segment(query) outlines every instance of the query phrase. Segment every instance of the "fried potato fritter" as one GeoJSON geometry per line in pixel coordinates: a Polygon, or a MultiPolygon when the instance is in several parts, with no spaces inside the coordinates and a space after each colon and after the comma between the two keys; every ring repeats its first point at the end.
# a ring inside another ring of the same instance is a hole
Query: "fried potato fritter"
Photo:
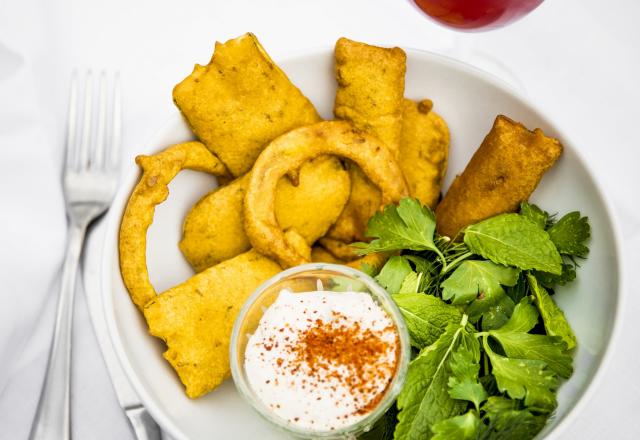
{"type": "MultiPolygon", "coordinates": [[[[382,48],[342,38],[337,41],[335,48],[335,72],[338,85],[333,112],[337,118],[351,122],[356,128],[368,132],[383,142],[397,159],[399,152],[402,126],[404,85],[406,68],[406,54],[399,48],[382,48]]],[[[342,214],[329,233],[329,237],[347,243],[365,239],[364,232],[368,221],[380,206],[380,192],[356,165],[350,163],[351,195],[342,214]]]]}
{"type": "Polygon", "coordinates": [[[226,175],[227,171],[223,164],[201,142],[187,142],[175,145],[157,154],[150,156],[137,156],[136,163],[142,168],[142,174],[129,199],[121,223],[119,237],[119,258],[122,277],[134,304],[140,309],[157,295],[150,282],[146,262],[146,233],[153,220],[156,205],[164,201],[168,195],[168,184],[182,168],[205,172],[218,176],[226,175]]]}
{"type": "Polygon", "coordinates": [[[249,171],[255,160],[266,144],[279,135],[294,128],[318,122],[320,118],[310,101],[290,81],[286,75],[271,59],[253,34],[249,33],[222,44],[216,43],[215,52],[209,64],[205,66],[196,65],[192,73],[174,88],[173,97],[176,104],[197,136],[227,167],[233,176],[239,176],[249,171]]]}
{"type": "Polygon", "coordinates": [[[537,186],[544,173],[551,168],[561,155],[563,148],[559,140],[545,136],[541,129],[530,131],[523,125],[499,114],[495,120],[494,125],[470,160],[462,174],[455,179],[436,211],[437,229],[440,234],[455,238],[464,227],[496,215],[517,210],[521,202],[527,200],[537,186]]]}
{"type": "Polygon", "coordinates": [[[144,313],[151,334],[165,341],[167,347],[164,356],[174,368],[185,387],[187,396],[196,398],[214,389],[230,375],[229,356],[229,346],[232,328],[236,317],[246,299],[260,284],[281,271],[280,265],[254,251],[250,250],[204,271],[157,296],[146,304],[144,313]]]}
{"type": "Polygon", "coordinates": [[[300,254],[286,238],[274,215],[276,185],[279,179],[284,175],[299,168],[305,161],[321,155],[330,154],[344,157],[353,161],[380,187],[383,204],[396,202],[409,194],[400,169],[391,152],[376,138],[355,128],[350,123],[342,121],[327,121],[293,130],[271,142],[260,155],[254,166],[245,198],[244,211],[245,230],[254,249],[276,260],[285,268],[308,262],[309,258],[300,254]]]}
{"type": "Polygon", "coordinates": [[[402,126],[402,138],[398,161],[407,182],[411,196],[418,199],[421,203],[434,209],[438,201],[442,184],[446,173],[450,140],[449,130],[445,121],[432,110],[433,103],[429,100],[424,100],[417,102],[405,99],[402,126]]]}

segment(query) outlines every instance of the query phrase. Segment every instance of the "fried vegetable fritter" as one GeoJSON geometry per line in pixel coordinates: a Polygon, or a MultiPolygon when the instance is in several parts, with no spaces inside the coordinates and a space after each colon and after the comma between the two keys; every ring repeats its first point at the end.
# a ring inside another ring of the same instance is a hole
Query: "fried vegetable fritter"
{"type": "Polygon", "coordinates": [[[276,187],[279,179],[286,174],[297,169],[308,160],[321,155],[330,154],[344,157],[353,161],[365,172],[380,189],[382,194],[382,203],[386,204],[396,202],[409,194],[399,166],[388,149],[376,138],[344,121],[327,121],[293,130],[271,142],[260,155],[254,166],[245,198],[244,210],[245,230],[254,249],[276,260],[285,268],[308,262],[309,258],[300,254],[286,238],[281,226],[277,223],[274,212],[276,187]]]}
{"type": "Polygon", "coordinates": [[[157,154],[150,156],[137,156],[136,163],[142,168],[142,174],[129,199],[121,223],[119,237],[119,258],[122,277],[134,304],[140,309],[157,295],[150,282],[146,262],[146,233],[153,220],[155,207],[166,199],[169,193],[168,184],[182,168],[205,172],[218,176],[226,175],[227,171],[222,163],[201,142],[187,142],[170,147],[157,154]]]}
{"type": "Polygon", "coordinates": [[[144,314],[151,334],[165,341],[167,347],[164,356],[174,368],[185,387],[187,396],[196,398],[214,389],[230,375],[229,356],[229,346],[232,328],[236,317],[248,296],[262,283],[282,270],[278,264],[254,251],[250,250],[204,271],[159,295],[147,303],[144,309],[144,314]]]}
{"type": "MultiPolygon", "coordinates": [[[[337,41],[335,48],[335,72],[338,85],[333,112],[337,118],[351,122],[358,129],[366,131],[383,142],[397,159],[400,146],[403,110],[404,79],[406,68],[406,54],[399,48],[382,48],[342,38],[337,41]]],[[[380,192],[354,164],[350,164],[351,196],[344,211],[328,235],[332,238],[347,243],[364,239],[364,233],[368,220],[380,206],[380,192]]]]}
{"type": "Polygon", "coordinates": [[[441,187],[446,172],[450,139],[448,127],[444,120],[432,110],[433,103],[429,100],[424,100],[417,102],[405,99],[402,126],[402,138],[398,157],[398,161],[407,182],[411,196],[418,199],[421,203],[434,209],[439,199],[441,187]]]}
{"type": "Polygon", "coordinates": [[[269,141],[291,129],[317,122],[320,118],[310,101],[290,81],[285,74],[270,58],[253,34],[248,33],[238,38],[230,40],[223,44],[216,43],[215,52],[209,64],[205,66],[196,65],[192,73],[174,88],[173,99],[196,135],[227,167],[233,176],[239,176],[249,171],[260,152],[269,141]]]}
{"type": "Polygon", "coordinates": [[[563,148],[559,140],[545,136],[541,129],[530,131],[523,125],[499,114],[491,129],[461,175],[456,178],[436,210],[437,226],[439,234],[455,238],[464,227],[490,217],[503,213],[516,211],[522,201],[527,200],[537,186],[544,173],[551,168],[561,155],[563,148]]]}
{"type": "MultiPolygon", "coordinates": [[[[348,174],[339,159],[329,156],[321,156],[303,164],[297,177],[296,187],[288,177],[281,178],[277,186],[275,198],[275,213],[278,224],[285,230],[293,228],[303,237],[309,246],[325,234],[341,213],[349,196],[350,187],[348,174]]],[[[219,188],[203,197],[191,210],[185,219],[180,249],[187,260],[192,266],[198,272],[250,249],[251,245],[244,230],[243,206],[244,196],[249,180],[249,175],[245,175],[226,186],[219,188]]]]}

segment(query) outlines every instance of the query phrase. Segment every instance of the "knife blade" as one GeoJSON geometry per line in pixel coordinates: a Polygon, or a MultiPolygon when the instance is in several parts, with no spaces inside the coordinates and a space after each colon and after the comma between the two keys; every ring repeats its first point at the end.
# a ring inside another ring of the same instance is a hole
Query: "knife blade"
{"type": "Polygon", "coordinates": [[[138,440],[162,440],[162,431],[145,408],[140,398],[133,388],[121,367],[110,338],[105,319],[101,292],[100,265],[102,246],[105,234],[104,219],[100,219],[92,228],[87,239],[82,265],[83,283],[88,309],[103,358],[107,367],[119,404],[128,418],[133,432],[138,440]]]}

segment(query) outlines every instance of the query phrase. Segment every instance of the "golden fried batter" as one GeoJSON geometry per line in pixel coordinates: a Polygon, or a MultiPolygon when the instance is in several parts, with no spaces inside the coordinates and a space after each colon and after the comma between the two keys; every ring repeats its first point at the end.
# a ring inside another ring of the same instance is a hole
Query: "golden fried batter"
{"type": "Polygon", "coordinates": [[[345,261],[351,261],[356,259],[360,256],[356,253],[355,249],[348,244],[341,241],[337,240],[327,237],[324,237],[319,240],[319,244],[336,258],[345,261]]]}
{"type": "Polygon", "coordinates": [[[338,259],[325,249],[321,246],[313,246],[311,253],[311,262],[320,262],[336,264],[344,264],[345,262],[338,259]]]}
{"type": "Polygon", "coordinates": [[[406,68],[406,55],[401,48],[383,48],[357,42],[341,37],[335,44],[335,69],[338,85],[333,112],[337,118],[349,121],[358,129],[367,131],[383,142],[396,158],[399,149],[402,125],[404,84],[406,68]]]}
{"type": "Polygon", "coordinates": [[[538,184],[543,175],[560,157],[563,147],[558,140],[548,137],[538,128],[531,132],[523,125],[499,114],[491,129],[461,175],[456,178],[436,211],[438,233],[454,238],[465,227],[490,217],[503,213],[516,211],[522,201],[527,200],[538,184]]]}
{"type": "Polygon", "coordinates": [[[194,276],[185,282],[168,290],[148,302],[143,310],[151,334],[165,341],[167,348],[164,355],[176,371],[186,388],[186,394],[192,399],[211,391],[230,375],[229,358],[229,346],[231,333],[235,318],[247,298],[260,284],[281,271],[280,265],[252,250],[210,268],[194,276]]]}
{"type": "Polygon", "coordinates": [[[151,333],[165,341],[168,348],[164,355],[176,370],[190,397],[197,397],[211,390],[229,375],[228,349],[231,329],[235,317],[246,298],[259,284],[282,270],[278,264],[254,251],[247,252],[198,274],[181,284],[157,296],[149,280],[146,262],[146,232],[153,220],[155,206],[167,198],[169,183],[182,168],[206,172],[220,176],[226,175],[227,171],[220,161],[200,142],[188,142],[173,146],[153,156],[140,156],[135,159],[142,169],[143,173],[129,200],[121,223],[119,242],[120,266],[124,283],[135,305],[144,312],[151,333]]]}
{"type": "MultiPolygon", "coordinates": [[[[299,184],[295,187],[287,177],[281,178],[277,186],[275,200],[275,213],[278,224],[285,230],[293,228],[305,239],[306,243],[310,245],[324,235],[340,214],[349,196],[350,188],[348,173],[337,158],[329,156],[322,156],[305,163],[301,168],[297,179],[299,184]]],[[[250,249],[251,245],[244,231],[243,208],[244,195],[249,181],[249,175],[245,175],[229,184],[206,195],[191,209],[185,220],[180,248],[186,259],[198,272],[250,249]]]]}
{"type": "Polygon", "coordinates": [[[173,97],[176,104],[199,139],[220,158],[234,176],[239,176],[249,171],[260,152],[272,139],[291,129],[319,121],[320,117],[310,102],[289,80],[285,74],[269,57],[253,34],[248,33],[223,44],[216,43],[215,52],[209,64],[205,66],[196,65],[192,73],[174,88],[173,97]]]}
{"type": "Polygon", "coordinates": [[[429,99],[418,102],[405,99],[402,126],[402,139],[398,158],[398,162],[407,182],[411,196],[418,199],[422,203],[434,209],[439,198],[441,187],[446,171],[450,139],[448,127],[444,120],[432,110],[432,103],[429,99]]]}
{"type": "MultiPolygon", "coordinates": [[[[333,114],[338,118],[351,122],[358,129],[366,131],[380,139],[397,159],[400,145],[402,125],[404,82],[406,67],[406,55],[401,49],[376,47],[342,38],[337,41],[335,48],[336,78],[338,83],[333,114]]],[[[369,219],[380,206],[380,192],[355,165],[350,164],[351,196],[344,211],[328,235],[332,238],[347,243],[365,239],[364,232],[369,219]]]]}
{"type": "Polygon", "coordinates": [[[218,176],[227,174],[225,167],[204,145],[198,142],[188,142],[173,146],[160,153],[150,156],[141,155],[136,158],[136,163],[142,168],[142,176],[133,191],[127,204],[121,223],[119,237],[119,253],[120,267],[123,280],[135,305],[140,309],[150,300],[154,298],[156,293],[149,280],[146,262],[146,233],[153,220],[155,206],[165,200],[169,193],[167,185],[181,169],[188,169],[202,171],[218,176]]]}
{"type": "Polygon", "coordinates": [[[245,230],[254,249],[273,258],[285,267],[309,262],[309,258],[300,254],[286,238],[275,217],[275,193],[278,180],[284,175],[299,168],[305,161],[321,155],[331,154],[345,157],[355,162],[381,189],[383,204],[395,202],[408,195],[407,187],[398,165],[390,151],[376,138],[355,128],[349,123],[342,121],[327,121],[293,130],[271,142],[260,155],[254,166],[245,198],[244,211],[245,230]]]}

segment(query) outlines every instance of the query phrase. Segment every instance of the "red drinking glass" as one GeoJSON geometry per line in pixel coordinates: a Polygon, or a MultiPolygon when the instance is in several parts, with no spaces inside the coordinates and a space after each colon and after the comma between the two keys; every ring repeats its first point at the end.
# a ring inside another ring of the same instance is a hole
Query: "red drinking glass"
{"type": "Polygon", "coordinates": [[[413,0],[418,7],[434,20],[446,26],[465,31],[485,31],[505,26],[519,19],[539,6],[544,0],[413,0]]]}

